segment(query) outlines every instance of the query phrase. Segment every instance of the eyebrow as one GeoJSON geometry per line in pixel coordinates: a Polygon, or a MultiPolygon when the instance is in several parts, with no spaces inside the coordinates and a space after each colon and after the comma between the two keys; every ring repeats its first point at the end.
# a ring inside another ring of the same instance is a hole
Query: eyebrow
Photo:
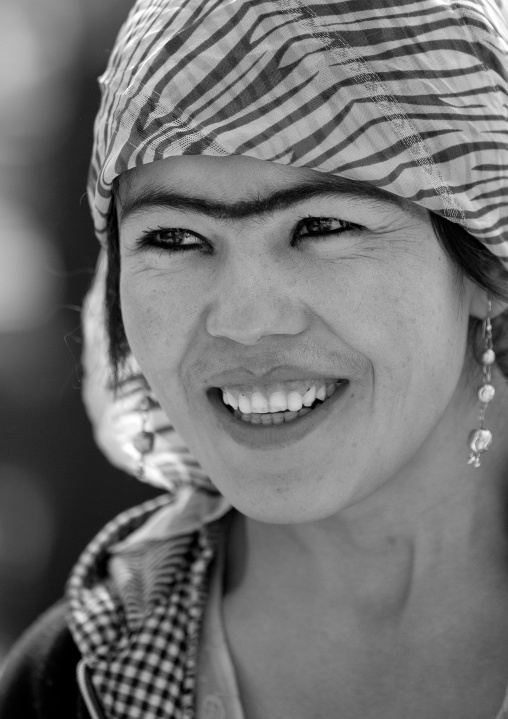
{"type": "Polygon", "coordinates": [[[201,214],[219,220],[236,220],[260,217],[292,207],[310,198],[346,196],[354,200],[384,208],[391,205],[404,210],[403,198],[397,196],[369,183],[336,176],[324,176],[263,195],[258,193],[250,198],[231,202],[214,200],[151,184],[147,184],[138,190],[128,191],[127,198],[121,198],[117,192],[120,211],[119,223],[125,222],[128,217],[159,207],[173,209],[201,214]]]}

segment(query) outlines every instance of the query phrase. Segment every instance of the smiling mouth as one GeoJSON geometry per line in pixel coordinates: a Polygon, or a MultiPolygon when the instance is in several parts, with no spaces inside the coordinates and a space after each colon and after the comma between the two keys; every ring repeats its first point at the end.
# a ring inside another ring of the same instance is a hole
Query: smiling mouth
{"type": "Polygon", "coordinates": [[[326,398],[322,400],[316,398],[311,406],[303,406],[299,411],[286,411],[259,413],[253,413],[245,414],[225,403],[220,399],[222,406],[241,423],[261,427],[265,426],[278,425],[295,422],[314,411],[318,408],[326,404],[329,398],[333,396],[339,387],[348,384],[348,380],[340,380],[327,384],[326,389],[326,398]]]}

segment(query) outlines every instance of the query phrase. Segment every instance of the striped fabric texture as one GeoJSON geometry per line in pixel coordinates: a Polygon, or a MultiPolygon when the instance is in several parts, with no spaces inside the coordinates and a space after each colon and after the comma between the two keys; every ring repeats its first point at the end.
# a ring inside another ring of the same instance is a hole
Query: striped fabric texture
{"type": "Polygon", "coordinates": [[[103,245],[113,179],[126,170],[172,156],[191,155],[229,156],[237,154],[365,181],[414,202],[465,227],[508,266],[508,12],[506,0],[334,0],[138,0],[118,36],[106,71],[101,78],[102,101],[95,125],[94,146],[88,189],[97,234],[103,245]]]}

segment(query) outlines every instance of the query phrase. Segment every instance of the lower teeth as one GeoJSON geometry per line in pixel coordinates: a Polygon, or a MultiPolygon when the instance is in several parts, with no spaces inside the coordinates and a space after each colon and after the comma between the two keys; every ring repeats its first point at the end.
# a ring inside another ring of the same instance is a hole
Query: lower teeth
{"type": "Polygon", "coordinates": [[[290,422],[299,417],[309,413],[313,409],[310,407],[302,407],[302,409],[298,411],[290,411],[260,414],[261,413],[244,414],[237,410],[234,411],[235,417],[247,423],[254,424],[270,425],[275,424],[281,424],[285,422],[290,422]]]}

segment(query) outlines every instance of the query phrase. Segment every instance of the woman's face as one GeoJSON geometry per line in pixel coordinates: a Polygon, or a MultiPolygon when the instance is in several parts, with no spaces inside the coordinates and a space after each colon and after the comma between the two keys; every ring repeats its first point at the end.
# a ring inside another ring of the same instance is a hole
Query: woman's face
{"type": "Polygon", "coordinates": [[[465,391],[464,360],[472,285],[460,282],[435,236],[426,210],[404,199],[391,203],[358,194],[288,191],[323,179],[323,173],[240,157],[216,158],[199,156],[173,158],[145,165],[121,178],[118,204],[121,252],[121,305],[129,344],[153,390],[182,438],[221,492],[244,514],[268,522],[301,522],[327,517],[370,495],[430,450],[451,416],[459,414],[465,391]],[[323,384],[336,387],[334,394],[303,415],[277,415],[275,424],[271,413],[249,411],[284,407],[273,403],[309,401],[323,384]],[[226,388],[249,418],[244,422],[223,404],[221,389],[226,388]],[[278,201],[262,203],[276,192],[278,201]]]}

